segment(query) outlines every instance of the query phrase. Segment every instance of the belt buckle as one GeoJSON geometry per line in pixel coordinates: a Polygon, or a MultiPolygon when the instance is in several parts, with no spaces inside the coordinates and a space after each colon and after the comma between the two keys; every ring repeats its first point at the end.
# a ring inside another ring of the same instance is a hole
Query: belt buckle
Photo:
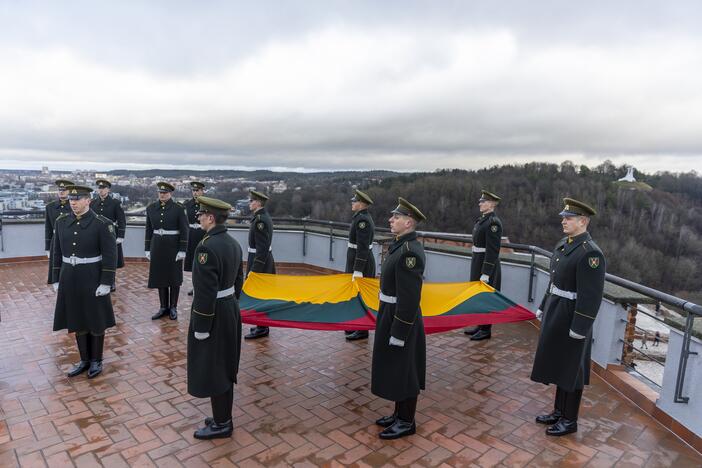
{"type": "Polygon", "coordinates": [[[162,236],[163,234],[163,230],[164,229],[160,228],[156,231],[155,231],[157,234],[162,236]]]}
{"type": "Polygon", "coordinates": [[[75,266],[77,263],[77,257],[75,255],[71,255],[71,257],[69,257],[69,263],[73,266],[75,266]]]}

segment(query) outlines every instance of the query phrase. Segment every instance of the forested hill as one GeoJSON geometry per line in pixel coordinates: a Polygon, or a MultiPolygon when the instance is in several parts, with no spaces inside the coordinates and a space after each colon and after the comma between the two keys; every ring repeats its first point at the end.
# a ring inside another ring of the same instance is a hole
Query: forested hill
{"type": "Polygon", "coordinates": [[[516,166],[510,165],[475,171],[454,170],[391,176],[377,182],[359,182],[359,174],[346,174],[311,183],[297,191],[289,191],[273,196],[268,206],[274,216],[291,216],[346,221],[351,217],[349,201],[352,192],[351,185],[357,184],[376,200],[372,212],[377,224],[386,227],[389,211],[396,206],[397,196],[403,196],[419,206],[429,219],[421,229],[469,234],[478,214],[477,203],[482,187],[503,197],[497,212],[504,223],[504,234],[515,242],[534,244],[550,249],[562,236],[557,213],[562,209],[562,198],[568,196],[588,202],[597,209],[598,215],[593,218],[590,230],[607,257],[608,271],[655,288],[681,295],[697,302],[702,300],[702,179],[694,173],[682,174],[658,173],[654,175],[635,173],[637,180],[646,183],[634,185],[615,182],[627,171],[608,162],[594,168],[579,166],[566,162],[560,165],[537,163],[516,166]]]}

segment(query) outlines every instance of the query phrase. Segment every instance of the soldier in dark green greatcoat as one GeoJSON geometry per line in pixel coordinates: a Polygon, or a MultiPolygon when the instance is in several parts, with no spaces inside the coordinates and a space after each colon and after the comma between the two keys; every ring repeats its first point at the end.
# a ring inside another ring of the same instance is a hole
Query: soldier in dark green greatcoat
{"type": "Polygon", "coordinates": [[[557,386],[554,409],[550,414],[538,415],[535,422],[551,426],[546,429],[546,435],[560,436],[576,432],[579,406],[584,386],[589,384],[592,329],[602,300],[606,267],[604,255],[587,231],[591,216],[596,214],[594,209],[582,202],[569,198],[564,198],[565,207],[560,213],[563,232],[566,236],[556,244],[550,264],[550,279],[547,291],[536,314],[541,321],[541,329],[531,376],[534,381],[557,386]]]}
{"type": "MultiPolygon", "coordinates": [[[[249,199],[249,207],[253,216],[250,223],[248,242],[247,277],[250,272],[276,274],[275,263],[272,253],[273,221],[264,206],[270,197],[251,189],[249,199]]],[[[269,335],[269,327],[261,326],[250,327],[250,332],[243,337],[246,339],[255,339],[264,337],[269,335]]]]}
{"type": "MultiPolygon", "coordinates": [[[[126,217],[120,201],[110,196],[111,182],[105,179],[99,179],[95,182],[98,188],[98,197],[93,199],[90,206],[95,213],[104,216],[112,221],[115,228],[117,247],[117,268],[124,268],[124,261],[122,245],[126,231],[126,217]]],[[[110,291],[115,291],[114,282],[110,291]]]]}
{"type": "Polygon", "coordinates": [[[379,397],[396,402],[393,415],[380,418],[375,423],[386,428],[378,435],[382,439],[394,439],[412,434],[416,432],[415,415],[418,393],[425,388],[426,358],[426,339],[420,307],[420,302],[425,264],[425,255],[421,242],[417,241],[416,224],[426,219],[419,209],[404,199],[399,197],[399,204],[390,219],[390,230],[396,237],[388,251],[388,255],[382,265],[380,281],[380,305],[377,318],[373,349],[371,391],[379,397]]]}
{"type": "MultiPolygon", "coordinates": [[[[502,222],[496,214],[495,209],[501,198],[493,193],[483,190],[479,202],[479,207],[481,215],[476,222],[472,234],[472,253],[470,277],[469,281],[481,281],[488,284],[497,290],[501,289],[501,267],[499,257],[502,233],[502,222]]],[[[491,338],[492,325],[487,324],[465,330],[464,334],[471,335],[471,341],[478,341],[491,338]]]]}
{"type": "MultiPolygon", "coordinates": [[[[192,194],[192,198],[182,203],[185,208],[189,226],[188,243],[184,265],[184,271],[188,272],[192,272],[194,250],[204,236],[204,232],[197,220],[197,214],[200,207],[197,198],[203,195],[205,186],[204,182],[195,181],[190,182],[192,194]]],[[[190,290],[187,295],[192,295],[194,291],[190,290]]]]}
{"type": "Polygon", "coordinates": [[[75,333],[81,361],[67,373],[70,378],[88,370],[88,378],[93,378],[102,372],[103,347],[105,330],[116,325],[110,296],[110,288],[114,279],[117,254],[114,225],[109,219],[95,213],[90,208],[91,187],[69,186],[68,189],[72,213],[59,215],[55,223],[55,233],[52,245],[52,282],[57,295],[53,331],[65,329],[75,333]]]}
{"type": "MultiPolygon", "coordinates": [[[[359,190],[355,190],[355,194],[351,200],[351,208],[354,213],[349,232],[345,273],[352,273],[352,281],[359,277],[375,278],[375,260],[372,250],[375,228],[374,222],[368,211],[369,206],[373,204],[373,200],[366,194],[359,190]]],[[[347,340],[358,340],[368,338],[368,330],[345,331],[347,340]]]]}
{"type": "Polygon", "coordinates": [[[228,235],[225,223],[231,207],[227,202],[202,196],[198,198],[199,209],[198,218],[206,234],[194,251],[193,274],[194,293],[188,337],[187,369],[188,375],[188,393],[196,397],[211,399],[213,417],[205,419],[205,426],[194,433],[194,438],[207,439],[230,437],[233,430],[232,416],[233,386],[236,382],[240,356],[242,327],[238,302],[244,279],[242,264],[242,251],[238,242],[228,235]]]}
{"type": "Polygon", "coordinates": [[[48,203],[45,209],[45,252],[48,259],[49,257],[49,266],[48,270],[47,285],[52,283],[52,263],[50,254],[51,250],[51,245],[54,232],[54,224],[56,219],[62,214],[67,214],[71,212],[68,196],[67,187],[75,184],[71,181],[63,179],[54,181],[58,188],[58,199],[48,203]]]}
{"type": "Polygon", "coordinates": [[[148,282],[148,288],[157,288],[159,292],[160,308],[151,318],[156,320],[168,314],[172,321],[177,319],[177,305],[180,288],[183,280],[183,261],[186,255],[188,239],[188,227],[187,218],[184,207],[179,203],[172,200],[172,193],[175,189],[172,185],[166,182],[158,182],[159,201],[150,204],[146,210],[145,245],[145,255],[150,262],[148,282]]]}

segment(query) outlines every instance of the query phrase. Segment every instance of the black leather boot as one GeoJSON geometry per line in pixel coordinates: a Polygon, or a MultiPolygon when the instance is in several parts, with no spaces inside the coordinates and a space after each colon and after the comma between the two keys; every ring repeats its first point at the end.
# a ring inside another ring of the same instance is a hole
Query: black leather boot
{"type": "Polygon", "coordinates": [[[255,328],[251,329],[250,333],[244,336],[244,339],[256,339],[264,337],[269,335],[269,327],[256,326],[255,328]]]}
{"type": "Polygon", "coordinates": [[[169,299],[169,317],[172,321],[177,319],[177,306],[179,294],[180,286],[175,286],[170,288],[169,299]]]}
{"type": "Polygon", "coordinates": [[[379,435],[380,438],[386,440],[390,440],[399,438],[415,434],[416,430],[416,425],[414,421],[410,422],[404,421],[398,418],[397,418],[393,424],[382,431],[379,435]]]}
{"type": "Polygon", "coordinates": [[[473,341],[478,341],[488,339],[492,338],[491,337],[491,325],[481,325],[480,327],[479,325],[479,330],[471,336],[470,340],[473,341]]]}
{"type": "Polygon", "coordinates": [[[540,424],[551,425],[555,424],[561,419],[563,415],[561,411],[557,409],[554,409],[553,413],[536,416],[535,421],[540,424]]]}
{"type": "Polygon", "coordinates": [[[68,377],[74,377],[88,370],[90,366],[90,350],[89,335],[86,333],[80,335],[76,333],[76,341],[80,357],[80,361],[72,367],[70,371],[67,374],[68,377]]]}
{"type": "Polygon", "coordinates": [[[103,355],[104,337],[104,333],[103,335],[97,336],[90,335],[91,349],[90,367],[88,371],[88,378],[94,378],[102,372],[103,368],[103,355]]]}
{"type": "Polygon", "coordinates": [[[194,436],[197,439],[206,440],[218,438],[226,438],[231,437],[233,430],[233,423],[231,419],[225,423],[219,424],[213,421],[212,423],[206,426],[195,431],[194,436]]]}
{"type": "Polygon", "coordinates": [[[480,329],[480,327],[476,326],[477,327],[468,328],[464,330],[464,334],[471,336],[477,333],[480,329]]]}
{"type": "Polygon", "coordinates": [[[367,339],[369,335],[368,331],[364,330],[357,330],[346,336],[346,340],[352,341],[356,340],[367,339]]]}
{"type": "Polygon", "coordinates": [[[156,320],[160,318],[169,313],[168,302],[168,288],[158,288],[160,307],[158,311],[151,317],[152,320],[156,320]]]}
{"type": "Polygon", "coordinates": [[[546,429],[546,434],[550,436],[561,436],[576,432],[577,432],[577,420],[572,420],[561,418],[557,423],[550,427],[546,429]]]}

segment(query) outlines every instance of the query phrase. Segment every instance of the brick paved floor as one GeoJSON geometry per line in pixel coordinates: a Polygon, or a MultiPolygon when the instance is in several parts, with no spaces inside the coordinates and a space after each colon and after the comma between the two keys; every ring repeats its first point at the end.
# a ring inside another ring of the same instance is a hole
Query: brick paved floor
{"type": "Polygon", "coordinates": [[[64,373],[77,358],[74,339],[63,332],[51,333],[55,293],[45,284],[46,262],[0,265],[0,466],[168,466],[337,466],[415,466],[702,466],[702,457],[597,378],[585,393],[578,434],[559,439],[547,438],[533,416],[551,407],[553,391],[528,379],[537,332],[529,323],[496,326],[492,341],[471,343],[459,330],[428,337],[428,389],[419,399],[417,435],[396,441],[380,441],[373,420],[389,411],[391,405],[369,394],[370,342],[346,343],[341,332],[316,332],[273,328],[269,339],[243,343],[240,382],[235,391],[234,436],[230,440],[196,441],[191,433],[210,412],[209,400],[191,398],[186,392],[186,336],[189,299],[182,290],[179,322],[149,320],[158,305],[157,292],[145,289],[147,264],[134,263],[119,271],[114,303],[118,324],[106,337],[105,373],[92,381],[82,376],[69,380],[64,373]]]}

